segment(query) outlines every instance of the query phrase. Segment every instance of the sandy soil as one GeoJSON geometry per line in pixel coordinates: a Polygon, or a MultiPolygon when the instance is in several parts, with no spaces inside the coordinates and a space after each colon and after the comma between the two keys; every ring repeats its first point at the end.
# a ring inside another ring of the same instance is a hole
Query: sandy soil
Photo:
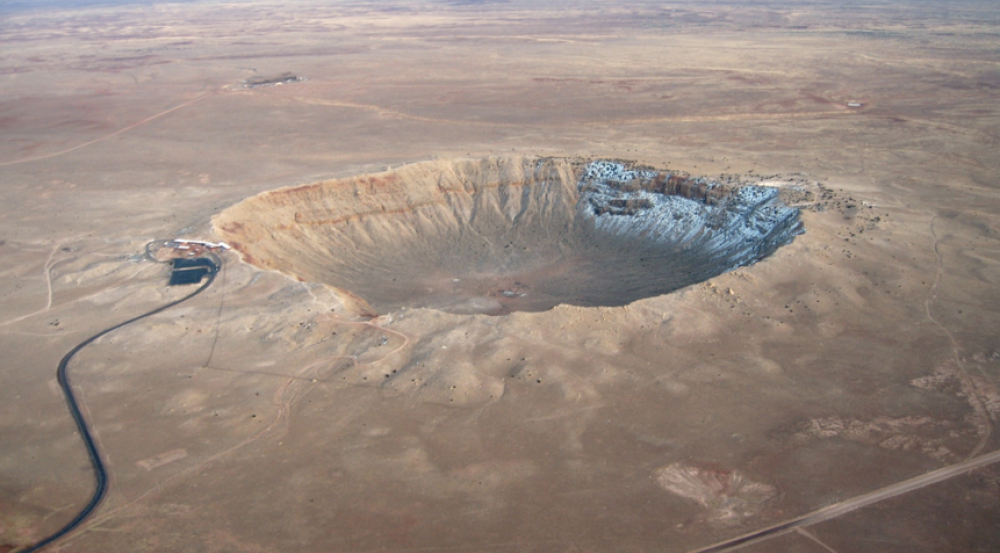
{"type": "MultiPolygon", "coordinates": [[[[62,355],[87,336],[190,291],[166,286],[167,267],[142,259],[146,242],[175,235],[215,240],[210,219],[228,207],[266,190],[367,173],[427,160],[515,155],[627,159],[707,175],[796,184],[814,193],[799,199],[806,233],[766,260],[676,292],[618,307],[557,307],[549,311],[492,316],[413,308],[362,318],[344,294],[243,263],[231,252],[215,284],[191,302],[115,332],[78,354],[70,370],[111,472],[111,492],[94,517],[58,545],[64,551],[686,551],[704,547],[999,449],[1000,324],[1000,87],[998,14],[990,2],[901,2],[843,8],[843,3],[563,3],[354,3],[335,7],[304,0],[287,4],[205,2],[33,10],[0,7],[0,510],[0,551],[17,549],[59,528],[89,499],[93,483],[86,455],[55,382],[55,367],[62,355]],[[304,81],[247,89],[242,80],[288,74],[304,81]]],[[[989,466],[754,545],[753,551],[992,551],[1000,547],[1000,466],[989,466]]]]}

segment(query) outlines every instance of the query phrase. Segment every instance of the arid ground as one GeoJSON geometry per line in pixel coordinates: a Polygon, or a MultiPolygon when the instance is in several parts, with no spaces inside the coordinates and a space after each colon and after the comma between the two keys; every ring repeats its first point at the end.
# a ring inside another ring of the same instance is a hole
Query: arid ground
{"type": "Polygon", "coordinates": [[[92,334],[192,291],[166,285],[169,267],[143,258],[146,243],[172,237],[220,240],[220,212],[262,191],[366,174],[376,183],[402,166],[515,156],[623,160],[702,175],[796,188],[805,233],[764,260],[672,293],[611,307],[559,306],[549,310],[491,315],[402,306],[365,313],[347,291],[304,279],[293,266],[263,268],[231,251],[211,288],[182,305],[111,333],[75,356],[69,372],[110,473],[110,492],[95,514],[52,551],[578,552],[694,551],[832,507],[843,509],[753,541],[743,551],[823,552],[1000,551],[1000,388],[1000,13],[993,2],[604,2],[145,2],[103,6],[0,1],[0,551],[16,551],[56,531],[89,501],[94,474],[54,376],[61,356],[92,334]],[[898,483],[978,458],[976,469],[885,491],[898,483]]]}

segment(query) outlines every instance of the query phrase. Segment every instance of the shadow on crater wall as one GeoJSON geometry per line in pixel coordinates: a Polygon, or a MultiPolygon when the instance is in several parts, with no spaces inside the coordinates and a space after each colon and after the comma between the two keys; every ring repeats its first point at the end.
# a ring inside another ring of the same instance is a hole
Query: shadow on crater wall
{"type": "Polygon", "coordinates": [[[686,175],[630,168],[618,162],[510,157],[418,163],[381,174],[329,181],[263,193],[226,209],[213,220],[218,233],[254,265],[282,272],[300,280],[323,283],[338,289],[360,314],[385,313],[405,307],[427,307],[454,313],[504,314],[515,311],[543,311],[562,303],[580,306],[617,306],[675,290],[765,258],[802,231],[797,210],[782,205],[775,188],[749,186],[731,187],[686,175]]]}

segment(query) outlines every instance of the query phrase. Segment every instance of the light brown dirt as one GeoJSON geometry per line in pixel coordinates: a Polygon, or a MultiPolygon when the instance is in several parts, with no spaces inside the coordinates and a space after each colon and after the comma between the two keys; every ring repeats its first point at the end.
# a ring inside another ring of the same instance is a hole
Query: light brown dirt
{"type": "MultiPolygon", "coordinates": [[[[797,198],[807,233],[762,262],[669,294],[618,307],[565,306],[498,317],[409,308],[364,319],[331,289],[245,264],[230,253],[215,285],[189,303],[109,335],[78,355],[70,371],[112,474],[110,495],[92,519],[58,546],[64,551],[678,551],[699,549],[998,449],[996,395],[1000,374],[1000,193],[996,11],[989,2],[900,2],[843,9],[840,3],[751,4],[576,3],[540,8],[531,4],[336,4],[303,1],[281,5],[212,2],[0,12],[0,385],[0,548],[26,544],[58,528],[90,498],[90,468],[54,381],[57,360],[88,335],[188,292],[166,287],[166,267],[140,258],[146,242],[171,235],[215,239],[210,219],[246,198],[274,189],[375,173],[413,163],[509,156],[621,158],[713,176],[799,184],[813,194],[797,198]],[[243,78],[288,72],[309,79],[303,82],[247,90],[243,78]],[[681,494],[660,483],[664,466],[692,475],[681,494]],[[710,495],[717,485],[697,471],[716,471],[737,493],[710,495]],[[714,513],[729,499],[740,506],[724,525],[714,513]]],[[[986,467],[805,530],[780,536],[756,550],[834,551],[997,550],[996,467],[986,467]]]]}

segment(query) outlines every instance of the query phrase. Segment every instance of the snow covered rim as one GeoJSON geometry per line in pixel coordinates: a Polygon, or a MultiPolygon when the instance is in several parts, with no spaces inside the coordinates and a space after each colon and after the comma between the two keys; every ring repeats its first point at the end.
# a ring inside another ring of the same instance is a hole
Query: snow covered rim
{"type": "Polygon", "coordinates": [[[600,160],[588,164],[578,185],[580,197],[577,207],[579,217],[592,221],[596,230],[624,238],[657,244],[683,255],[692,250],[712,261],[720,263],[730,270],[757,262],[793,240],[795,236],[804,233],[799,209],[785,205],[779,197],[779,188],[771,186],[744,185],[732,186],[702,177],[692,177],[685,174],[630,167],[621,162],[600,160]]]}

